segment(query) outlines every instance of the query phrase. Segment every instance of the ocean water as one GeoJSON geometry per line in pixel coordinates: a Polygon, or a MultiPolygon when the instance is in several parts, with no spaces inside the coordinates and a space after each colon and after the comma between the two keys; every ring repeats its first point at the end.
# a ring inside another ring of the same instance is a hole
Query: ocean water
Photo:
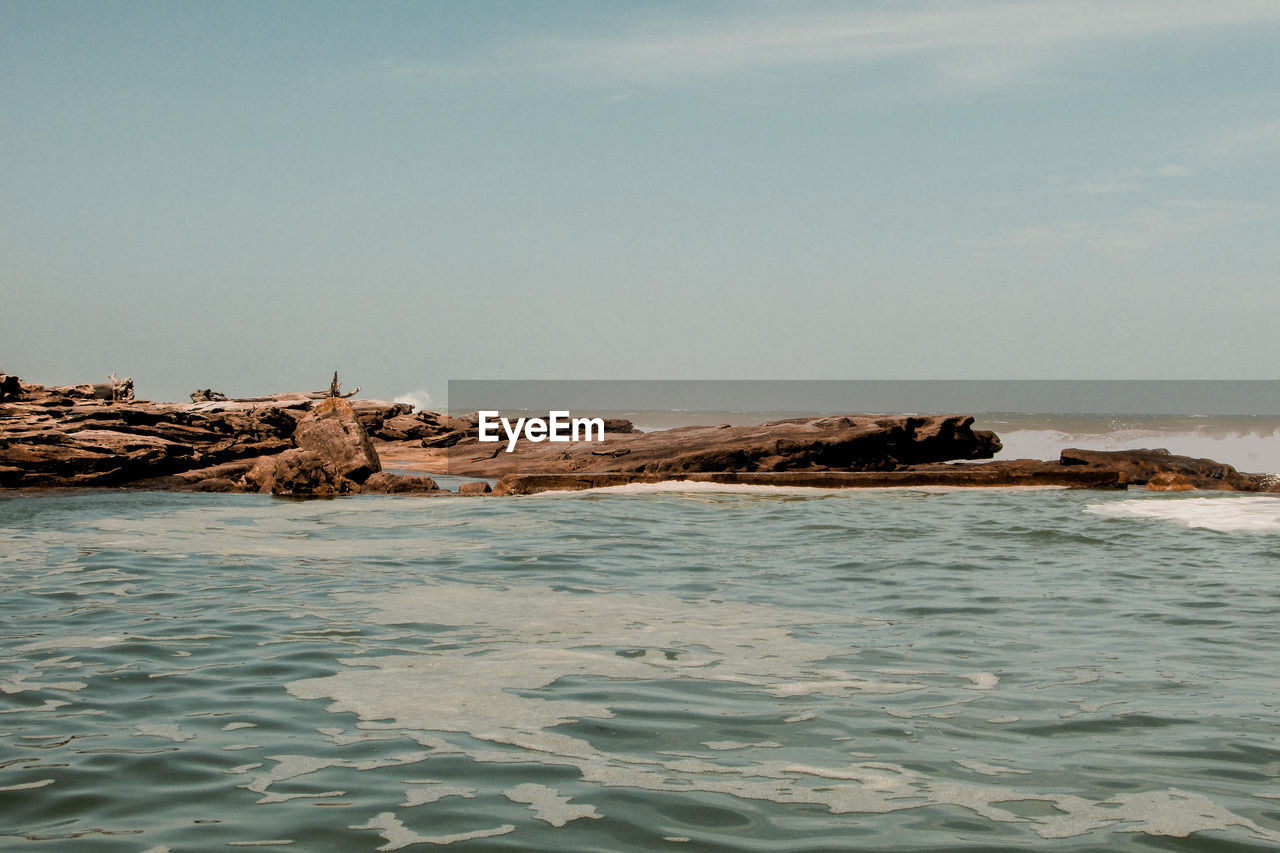
{"type": "Polygon", "coordinates": [[[733,490],[699,484],[509,498],[356,497],[324,501],[117,491],[0,495],[0,850],[176,851],[274,847],[304,850],[771,850],[1280,850],[1280,496],[1207,493],[1090,492],[1047,489],[733,490]]]}

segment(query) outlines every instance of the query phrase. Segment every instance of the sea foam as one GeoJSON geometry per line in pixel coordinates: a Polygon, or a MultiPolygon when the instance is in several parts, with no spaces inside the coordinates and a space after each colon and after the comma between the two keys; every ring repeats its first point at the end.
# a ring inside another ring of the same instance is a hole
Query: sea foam
{"type": "Polygon", "coordinates": [[[1086,512],[1115,519],[1134,519],[1163,521],[1191,528],[1203,528],[1232,533],[1280,533],[1280,497],[1223,495],[1210,497],[1148,497],[1093,504],[1086,507],[1086,512]]]}

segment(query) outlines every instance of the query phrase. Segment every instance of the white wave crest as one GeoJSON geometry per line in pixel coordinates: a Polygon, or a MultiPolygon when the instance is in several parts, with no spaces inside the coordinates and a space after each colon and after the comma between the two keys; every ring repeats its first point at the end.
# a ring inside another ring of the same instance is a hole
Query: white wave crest
{"type": "Polygon", "coordinates": [[[414,412],[427,410],[431,402],[430,394],[424,390],[414,390],[397,395],[393,400],[394,403],[407,403],[414,407],[414,412]]]}
{"type": "Polygon", "coordinates": [[[1280,534],[1280,498],[1259,495],[1246,497],[1222,496],[1189,498],[1169,497],[1152,497],[1093,504],[1086,507],[1086,512],[1110,518],[1165,521],[1182,527],[1211,529],[1216,531],[1234,533],[1238,532],[1280,534]]]}
{"type": "Polygon", "coordinates": [[[1241,434],[1217,433],[1206,430],[1188,431],[1171,431],[1155,429],[1123,429],[1105,432],[1070,432],[1052,429],[1016,429],[999,433],[1004,449],[997,455],[997,459],[1057,459],[1064,448],[1075,448],[1107,451],[1144,448],[1166,448],[1173,454],[1212,459],[1234,466],[1240,471],[1257,473],[1280,472],[1280,431],[1241,434]]]}

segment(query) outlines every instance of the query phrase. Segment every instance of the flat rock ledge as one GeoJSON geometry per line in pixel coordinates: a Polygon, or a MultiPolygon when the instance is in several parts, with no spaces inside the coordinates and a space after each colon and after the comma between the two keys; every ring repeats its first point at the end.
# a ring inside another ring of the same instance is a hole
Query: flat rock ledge
{"type": "Polygon", "coordinates": [[[573,491],[629,485],[680,482],[833,489],[864,488],[956,487],[1056,487],[1076,489],[1122,489],[1139,485],[1153,491],[1180,491],[1197,490],[1280,493],[1280,479],[1273,475],[1247,474],[1213,460],[1174,455],[1163,449],[1143,449],[1124,451],[1066,450],[1056,461],[1019,459],[967,464],[928,464],[883,471],[781,471],[644,473],[640,472],[510,474],[500,478],[493,492],[497,495],[525,495],[549,491],[573,491]]]}
{"type": "Polygon", "coordinates": [[[638,484],[681,482],[755,486],[816,488],[825,489],[960,486],[977,487],[1056,486],[1074,488],[1106,489],[1124,488],[1128,484],[1120,471],[1105,468],[1071,469],[1049,462],[1018,460],[1010,463],[996,462],[986,464],[941,466],[937,468],[881,471],[707,472],[660,474],[628,473],[560,474],[513,474],[501,477],[493,493],[499,495],[524,495],[549,491],[572,491],[638,484]]]}

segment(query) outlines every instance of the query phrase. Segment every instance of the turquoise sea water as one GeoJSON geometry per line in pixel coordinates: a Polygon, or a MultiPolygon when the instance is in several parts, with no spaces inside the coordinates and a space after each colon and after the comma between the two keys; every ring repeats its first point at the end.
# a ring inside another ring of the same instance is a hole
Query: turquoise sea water
{"type": "Polygon", "coordinates": [[[308,850],[403,850],[450,843],[463,850],[1276,850],[1280,840],[1280,497],[1045,490],[686,492],[632,490],[508,499],[365,497],[299,503],[260,496],[105,492],[3,496],[0,518],[0,848],[22,850],[215,850],[257,845],[308,850]]]}

